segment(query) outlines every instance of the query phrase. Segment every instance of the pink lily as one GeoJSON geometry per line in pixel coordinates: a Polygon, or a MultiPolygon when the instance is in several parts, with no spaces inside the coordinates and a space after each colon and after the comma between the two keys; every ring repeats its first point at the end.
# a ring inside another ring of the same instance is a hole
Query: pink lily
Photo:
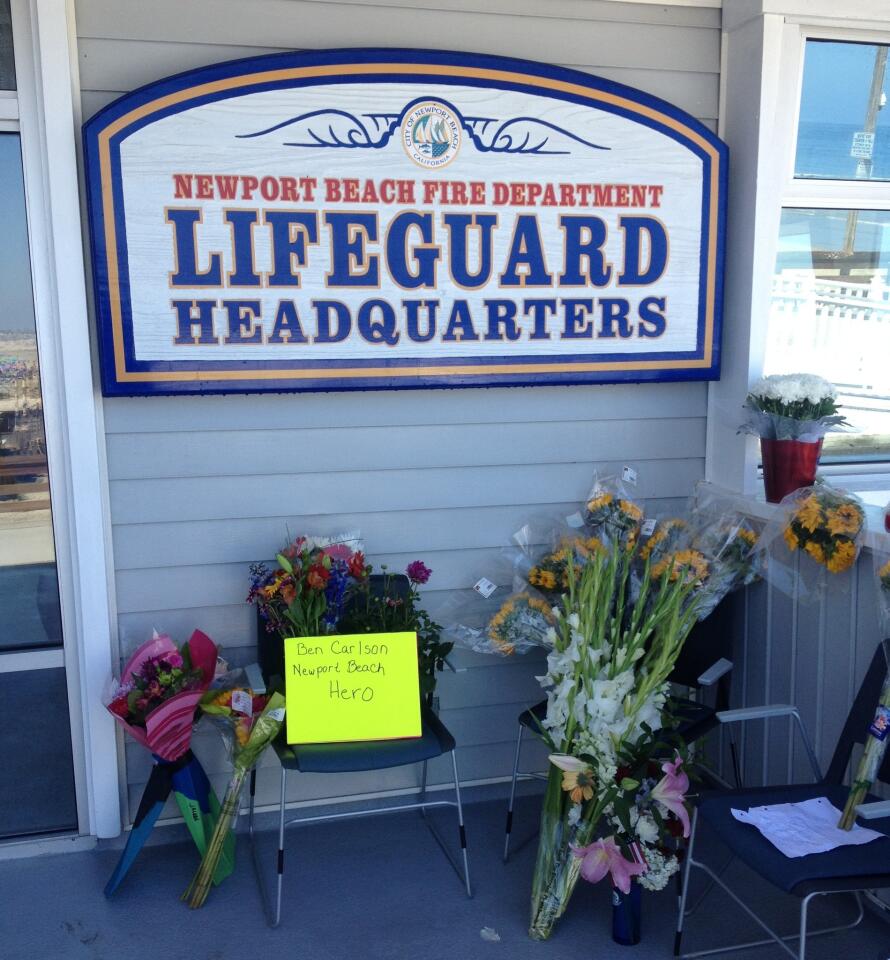
{"type": "Polygon", "coordinates": [[[690,822],[688,812],[685,805],[685,796],[689,788],[689,780],[687,775],[679,769],[684,761],[678,754],[674,762],[666,762],[661,766],[665,775],[653,789],[650,795],[651,799],[675,815],[681,822],[683,826],[683,836],[688,838],[690,831],[690,822]]]}
{"type": "Polygon", "coordinates": [[[581,873],[582,877],[589,882],[596,883],[605,877],[607,873],[611,874],[612,884],[625,894],[629,893],[632,877],[645,873],[647,869],[647,864],[625,860],[613,836],[603,839],[597,840],[585,847],[571,847],[573,855],[582,860],[581,873]]]}

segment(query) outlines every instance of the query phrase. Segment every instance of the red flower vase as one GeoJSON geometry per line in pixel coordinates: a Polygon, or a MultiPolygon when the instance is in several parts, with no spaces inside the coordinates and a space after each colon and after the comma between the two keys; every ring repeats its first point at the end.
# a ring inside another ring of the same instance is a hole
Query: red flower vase
{"type": "Polygon", "coordinates": [[[778,503],[786,496],[799,488],[812,486],[815,480],[816,472],[823,443],[822,438],[815,442],[790,439],[780,440],[761,438],[763,471],[766,500],[772,503],[778,503]]]}

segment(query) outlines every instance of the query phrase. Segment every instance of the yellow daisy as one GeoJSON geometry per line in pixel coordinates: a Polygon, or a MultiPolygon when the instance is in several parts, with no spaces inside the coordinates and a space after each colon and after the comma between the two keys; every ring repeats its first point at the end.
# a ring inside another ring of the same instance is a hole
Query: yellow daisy
{"type": "Polygon", "coordinates": [[[784,530],[783,537],[789,550],[793,551],[800,548],[800,542],[796,534],[790,525],[784,530]]]}

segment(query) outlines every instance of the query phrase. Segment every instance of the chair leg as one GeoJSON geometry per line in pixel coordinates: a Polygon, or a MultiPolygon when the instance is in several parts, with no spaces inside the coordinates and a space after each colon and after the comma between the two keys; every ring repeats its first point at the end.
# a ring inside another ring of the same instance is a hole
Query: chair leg
{"type": "Polygon", "coordinates": [[[730,739],[730,750],[736,789],[742,789],[742,775],[738,749],[734,731],[730,729],[729,733],[730,739]]]}
{"type": "Polygon", "coordinates": [[[693,812],[693,816],[688,847],[686,851],[686,861],[684,865],[684,873],[682,887],[679,901],[677,927],[675,935],[674,950],[674,956],[679,958],[682,936],[684,919],[690,879],[697,825],[698,812],[697,807],[693,812]]]}
{"type": "Polygon", "coordinates": [[[812,898],[818,894],[810,894],[801,900],[800,921],[799,956],[799,960],[805,960],[806,950],[807,926],[807,918],[809,903],[812,898]]]}
{"type": "Polygon", "coordinates": [[[276,927],[280,924],[281,913],[284,867],[285,804],[286,800],[286,779],[287,771],[283,765],[281,771],[278,844],[277,863],[277,883],[275,912],[272,927],[276,927]]]}
{"type": "Polygon", "coordinates": [[[523,734],[523,725],[519,724],[514,760],[510,792],[507,812],[505,832],[505,838],[503,854],[503,862],[506,863],[509,857],[509,850],[512,826],[514,801],[519,765],[523,734]]]}
{"type": "MultiPolygon", "coordinates": [[[[424,760],[422,766],[421,782],[419,794],[419,802],[422,804],[426,802],[427,793],[428,761],[424,760]]],[[[421,806],[419,810],[420,815],[425,821],[426,817],[426,810],[424,806],[421,806]]]]}
{"type": "Polygon", "coordinates": [[[248,828],[248,836],[252,841],[254,834],[254,821],[255,803],[256,781],[256,771],[255,767],[251,769],[249,785],[249,805],[248,828]]]}
{"type": "Polygon", "coordinates": [[[460,842],[463,864],[465,886],[468,898],[473,898],[469,869],[466,832],[463,815],[458,768],[456,757],[456,753],[453,749],[451,752],[455,792],[458,816],[460,842]]]}

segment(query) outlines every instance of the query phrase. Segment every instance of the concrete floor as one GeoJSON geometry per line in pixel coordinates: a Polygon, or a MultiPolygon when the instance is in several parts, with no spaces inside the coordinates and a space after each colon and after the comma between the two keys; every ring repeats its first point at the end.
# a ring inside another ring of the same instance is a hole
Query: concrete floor
{"type": "MultiPolygon", "coordinates": [[[[416,814],[398,814],[289,830],[284,919],[277,931],[266,928],[244,837],[240,838],[237,873],[212,893],[204,909],[191,913],[179,899],[197,863],[194,848],[179,842],[148,846],[113,899],[107,900],[101,892],[119,853],[111,848],[0,863],[0,959],[5,960],[248,960],[264,956],[300,960],[540,960],[663,959],[671,957],[676,900],[673,890],[643,896],[643,941],[637,948],[622,948],[611,941],[609,889],[580,883],[567,914],[548,943],[532,942],[527,936],[528,896],[535,851],[533,835],[540,799],[533,797],[518,800],[514,836],[522,847],[506,867],[501,863],[504,806],[502,801],[469,803],[466,811],[475,897],[468,901],[457,878],[416,814]],[[484,926],[498,931],[500,942],[487,942],[480,934],[484,926]]],[[[814,940],[807,960],[886,960],[890,955],[890,925],[869,913],[859,930],[814,940]]],[[[712,893],[689,924],[687,949],[701,949],[757,936],[751,926],[720,893],[712,893]]],[[[755,907],[788,933],[795,929],[798,901],[772,893],[741,865],[732,867],[729,874],[755,907]]],[[[814,920],[841,920],[853,914],[850,901],[816,907],[814,920]]],[[[776,947],[736,953],[737,960],[776,960],[786,955],[776,947]]],[[[260,838],[272,880],[275,838],[266,832],[260,838]]],[[[436,814],[450,838],[455,835],[445,811],[436,814]]]]}

